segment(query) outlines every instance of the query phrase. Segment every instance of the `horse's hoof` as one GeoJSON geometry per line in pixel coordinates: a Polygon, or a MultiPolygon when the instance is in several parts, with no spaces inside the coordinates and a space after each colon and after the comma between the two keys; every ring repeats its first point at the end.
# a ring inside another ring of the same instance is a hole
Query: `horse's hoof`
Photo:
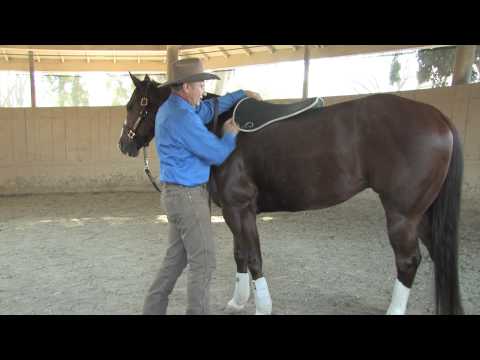
{"type": "Polygon", "coordinates": [[[403,310],[399,309],[389,309],[386,314],[387,315],[405,315],[405,312],[403,310]]]}
{"type": "Polygon", "coordinates": [[[270,315],[272,314],[267,312],[265,313],[259,312],[257,309],[255,315],[270,315]]]}
{"type": "Polygon", "coordinates": [[[226,307],[226,310],[229,312],[233,312],[233,313],[242,311],[245,307],[245,303],[244,305],[238,305],[232,298],[228,303],[226,307]]]}

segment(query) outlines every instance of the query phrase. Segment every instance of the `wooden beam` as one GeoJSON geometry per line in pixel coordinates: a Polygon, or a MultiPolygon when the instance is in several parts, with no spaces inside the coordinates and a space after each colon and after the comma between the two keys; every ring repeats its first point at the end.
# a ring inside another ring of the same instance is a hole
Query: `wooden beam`
{"type": "MultiPolygon", "coordinates": [[[[5,48],[18,49],[31,50],[35,52],[39,50],[53,50],[68,51],[70,50],[83,52],[88,51],[166,51],[166,45],[0,45],[0,47],[5,48]]],[[[199,45],[187,45],[182,48],[192,48],[192,46],[198,47],[199,45]]]]}
{"type": "Polygon", "coordinates": [[[1,51],[3,52],[5,60],[6,61],[8,62],[9,60],[8,55],[7,55],[5,50],[1,51]]]}
{"type": "Polygon", "coordinates": [[[31,107],[35,108],[36,106],[35,86],[35,79],[34,74],[35,72],[33,52],[29,50],[29,68],[30,78],[31,98],[31,107]]]}
{"type": "MultiPolygon", "coordinates": [[[[144,55],[136,53],[128,56],[121,56],[117,53],[117,60],[115,64],[112,60],[112,54],[98,56],[90,53],[91,63],[87,64],[85,60],[85,53],[75,56],[59,51],[54,51],[49,55],[43,55],[40,63],[35,62],[36,71],[128,71],[132,70],[145,72],[154,71],[167,71],[166,56],[162,54],[150,55],[144,55]],[[142,61],[138,64],[138,56],[142,61]],[[58,60],[63,58],[62,63],[58,60]]],[[[251,54],[246,56],[247,51],[241,46],[237,47],[246,53],[230,53],[228,57],[221,55],[217,46],[212,46],[210,51],[204,50],[211,58],[203,60],[205,68],[213,70],[221,68],[227,68],[251,65],[275,63],[285,61],[293,61],[304,60],[304,52],[301,45],[293,45],[287,48],[277,48],[273,55],[268,51],[256,52],[250,49],[251,54]],[[298,51],[292,51],[292,46],[298,46],[298,51]]],[[[410,49],[444,47],[441,45],[336,45],[332,46],[328,45],[322,49],[314,47],[310,48],[310,59],[366,54],[397,51],[404,49],[410,49]]],[[[23,56],[5,49],[10,62],[0,61],[0,70],[6,70],[28,71],[28,53],[22,52],[23,56]]],[[[0,50],[4,49],[5,45],[0,45],[0,50]]]]}
{"type": "Polygon", "coordinates": [[[452,85],[457,85],[466,84],[470,83],[471,79],[472,67],[475,59],[475,55],[476,45],[470,45],[466,46],[462,45],[461,46],[457,46],[455,62],[453,77],[452,81],[452,85]]]}
{"type": "Polygon", "coordinates": [[[268,45],[266,46],[272,55],[273,54],[277,51],[276,50],[273,45],[268,45]]]}
{"type": "Polygon", "coordinates": [[[310,46],[305,44],[304,49],[304,73],[303,92],[303,97],[305,100],[308,96],[308,86],[309,72],[310,52],[310,46]]]}
{"type": "Polygon", "coordinates": [[[167,65],[167,77],[168,81],[172,80],[172,71],[173,63],[179,59],[179,46],[177,45],[168,45],[167,48],[167,59],[166,57],[167,65]]]}
{"type": "Polygon", "coordinates": [[[200,52],[203,56],[205,59],[209,60],[210,58],[211,57],[207,55],[209,54],[207,54],[202,50],[200,50],[200,52]]]}
{"type": "Polygon", "coordinates": [[[223,47],[218,47],[221,52],[222,52],[227,59],[228,57],[229,59],[230,55],[223,47]]]}
{"type": "Polygon", "coordinates": [[[213,45],[179,45],[179,49],[182,50],[189,50],[196,49],[194,50],[201,48],[211,47],[213,45]]]}
{"type": "Polygon", "coordinates": [[[247,47],[245,45],[241,45],[241,47],[248,56],[251,56],[252,55],[252,51],[247,47]]]}
{"type": "Polygon", "coordinates": [[[298,51],[299,50],[299,46],[295,45],[291,45],[291,47],[292,47],[294,51],[298,51]]]}
{"type": "MultiPolygon", "coordinates": [[[[112,60],[92,60],[88,65],[85,60],[81,60],[69,61],[67,58],[63,64],[57,59],[48,60],[42,59],[42,63],[35,63],[35,70],[38,71],[61,72],[75,72],[79,71],[84,72],[96,71],[105,72],[120,72],[135,71],[144,73],[147,72],[167,72],[166,64],[159,60],[157,61],[148,61],[142,60],[140,64],[135,60],[129,61],[118,61],[115,65],[112,60]]],[[[29,63],[28,59],[18,60],[11,59],[8,63],[4,61],[0,62],[0,70],[7,70],[24,71],[28,73],[29,69],[29,63]]]]}

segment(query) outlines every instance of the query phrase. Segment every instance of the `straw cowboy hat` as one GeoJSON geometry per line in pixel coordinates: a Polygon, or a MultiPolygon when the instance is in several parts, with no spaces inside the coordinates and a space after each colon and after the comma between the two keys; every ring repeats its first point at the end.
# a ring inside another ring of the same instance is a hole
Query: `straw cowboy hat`
{"type": "Polygon", "coordinates": [[[167,86],[184,83],[201,81],[213,79],[220,79],[217,75],[209,73],[204,72],[203,65],[200,59],[196,58],[190,58],[186,59],[178,60],[173,63],[172,69],[171,80],[161,85],[162,87],[167,86]]]}

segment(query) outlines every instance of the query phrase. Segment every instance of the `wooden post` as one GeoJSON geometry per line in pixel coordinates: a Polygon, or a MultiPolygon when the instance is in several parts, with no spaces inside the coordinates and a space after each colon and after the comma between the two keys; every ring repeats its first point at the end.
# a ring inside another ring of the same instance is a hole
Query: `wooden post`
{"type": "Polygon", "coordinates": [[[474,61],[475,55],[476,45],[471,45],[465,46],[457,46],[455,61],[454,72],[453,74],[452,85],[457,85],[466,84],[470,83],[472,70],[472,66],[474,61]]]}
{"type": "Polygon", "coordinates": [[[310,51],[309,45],[304,45],[304,73],[303,92],[303,97],[304,99],[308,97],[308,85],[309,71],[310,51]]]}
{"type": "Polygon", "coordinates": [[[177,45],[167,45],[167,78],[169,82],[171,80],[172,68],[174,62],[178,60],[179,50],[179,46],[177,45]]]}
{"type": "Polygon", "coordinates": [[[29,51],[29,66],[30,78],[31,98],[31,107],[36,107],[35,88],[34,68],[34,63],[33,52],[31,51],[29,51]]]}

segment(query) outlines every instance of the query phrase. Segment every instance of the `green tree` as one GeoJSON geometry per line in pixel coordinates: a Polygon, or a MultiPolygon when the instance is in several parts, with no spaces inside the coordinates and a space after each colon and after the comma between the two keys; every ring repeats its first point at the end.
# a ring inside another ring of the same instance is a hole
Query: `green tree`
{"type": "Polygon", "coordinates": [[[392,62],[390,69],[390,84],[392,85],[396,85],[399,91],[403,87],[406,82],[407,78],[406,77],[402,78],[401,73],[402,66],[401,65],[398,59],[399,55],[398,54],[393,57],[392,62]]]}
{"type": "Polygon", "coordinates": [[[113,75],[109,74],[109,77],[107,81],[107,88],[109,91],[113,91],[113,97],[111,105],[116,106],[121,106],[125,105],[128,101],[130,97],[133,92],[133,84],[129,76],[128,79],[123,79],[113,75]]]}
{"type": "MultiPolygon", "coordinates": [[[[432,49],[425,49],[418,51],[417,58],[419,65],[419,69],[417,73],[417,78],[420,83],[428,81],[432,81],[433,87],[439,87],[446,86],[448,77],[452,75],[454,70],[456,51],[456,46],[444,47],[432,49]]],[[[480,75],[478,71],[480,67],[480,46],[477,45],[475,55],[474,66],[472,70],[471,82],[479,81],[480,75]]]]}
{"type": "Polygon", "coordinates": [[[65,106],[88,106],[88,92],[84,89],[79,76],[50,75],[46,77],[49,83],[50,83],[52,95],[57,96],[57,104],[62,107],[65,106]]]}
{"type": "Polygon", "coordinates": [[[88,93],[83,87],[81,83],[81,80],[79,76],[75,76],[73,79],[72,83],[71,98],[71,102],[73,106],[88,106],[89,104],[88,97],[88,93]]]}
{"type": "Polygon", "coordinates": [[[30,82],[29,75],[25,73],[18,73],[9,71],[5,71],[0,74],[0,79],[1,83],[0,90],[0,107],[21,107],[30,105],[30,82]]]}

